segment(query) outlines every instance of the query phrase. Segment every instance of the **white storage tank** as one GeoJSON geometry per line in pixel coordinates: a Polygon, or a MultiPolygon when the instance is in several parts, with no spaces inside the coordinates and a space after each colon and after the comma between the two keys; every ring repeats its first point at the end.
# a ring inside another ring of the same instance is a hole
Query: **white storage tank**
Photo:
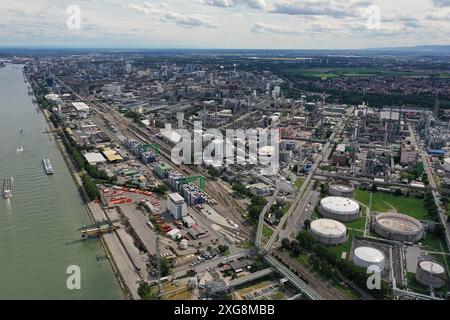
{"type": "Polygon", "coordinates": [[[312,221],[310,225],[310,232],[315,239],[319,242],[326,245],[337,245],[342,243],[347,240],[347,229],[345,225],[338,221],[330,219],[317,219],[312,221]]]}
{"type": "Polygon", "coordinates": [[[398,241],[416,242],[420,240],[423,236],[424,228],[420,221],[412,217],[403,214],[393,213],[380,213],[375,216],[373,227],[374,231],[381,236],[386,239],[398,241]]]}
{"type": "Polygon", "coordinates": [[[416,280],[420,283],[428,288],[440,288],[444,286],[446,282],[446,275],[444,267],[440,264],[436,262],[429,260],[423,260],[418,263],[417,270],[415,276],[416,280]]]}
{"type": "Polygon", "coordinates": [[[339,181],[341,182],[331,182],[329,185],[328,192],[330,196],[347,197],[351,198],[352,196],[353,198],[354,187],[351,183],[343,182],[339,181]]]}
{"type": "Polygon", "coordinates": [[[326,197],[321,200],[318,210],[320,214],[326,218],[334,219],[339,221],[346,222],[357,220],[360,216],[360,207],[358,203],[354,200],[342,197],[330,196],[331,197],[326,197]]]}
{"type": "Polygon", "coordinates": [[[380,270],[384,270],[385,258],[383,253],[379,250],[375,248],[362,246],[364,247],[359,247],[354,250],[353,257],[353,263],[357,266],[361,267],[366,268],[372,265],[378,266],[380,270]]]}

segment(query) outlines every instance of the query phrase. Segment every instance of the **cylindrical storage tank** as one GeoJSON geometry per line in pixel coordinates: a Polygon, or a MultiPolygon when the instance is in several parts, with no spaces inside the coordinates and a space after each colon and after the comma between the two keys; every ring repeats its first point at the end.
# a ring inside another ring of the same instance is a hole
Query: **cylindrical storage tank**
{"type": "Polygon", "coordinates": [[[354,187],[351,183],[343,182],[332,182],[329,184],[328,193],[331,196],[345,197],[349,197],[349,198],[353,197],[354,187]]]}
{"type": "Polygon", "coordinates": [[[375,216],[373,227],[375,232],[384,238],[391,240],[399,241],[416,242],[423,238],[424,229],[423,225],[416,219],[412,217],[402,214],[394,213],[380,213],[375,216]]]}
{"type": "Polygon", "coordinates": [[[384,270],[385,257],[383,253],[379,250],[371,247],[359,247],[354,250],[353,257],[353,263],[357,266],[361,267],[366,268],[372,265],[376,265],[380,270],[384,270]]]}
{"type": "Polygon", "coordinates": [[[347,229],[345,225],[338,221],[330,219],[318,219],[311,222],[310,227],[310,232],[315,239],[319,242],[326,245],[337,245],[342,243],[347,240],[347,229]]]}
{"type": "Polygon", "coordinates": [[[357,220],[360,216],[360,208],[359,204],[355,201],[351,199],[341,197],[329,196],[331,197],[326,197],[321,200],[318,210],[323,217],[332,219],[337,220],[343,222],[347,222],[357,220]]]}
{"type": "Polygon", "coordinates": [[[446,172],[450,172],[450,158],[445,158],[444,161],[443,168],[446,172]]]}
{"type": "Polygon", "coordinates": [[[418,263],[417,270],[415,276],[416,280],[423,285],[429,288],[440,288],[444,286],[446,282],[446,275],[444,267],[439,263],[428,260],[423,260],[418,263]]]}

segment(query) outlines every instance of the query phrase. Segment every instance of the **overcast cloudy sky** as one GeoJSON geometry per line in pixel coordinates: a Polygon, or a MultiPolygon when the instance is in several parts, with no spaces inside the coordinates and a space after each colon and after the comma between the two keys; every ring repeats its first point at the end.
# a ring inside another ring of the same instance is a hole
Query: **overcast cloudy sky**
{"type": "Polygon", "coordinates": [[[426,44],[449,44],[450,34],[450,0],[248,0],[167,0],[163,1],[117,0],[1,0],[0,5],[0,46],[41,46],[175,48],[274,48],[297,49],[326,48],[359,48],[393,46],[408,46],[426,44]],[[73,4],[80,8],[81,24],[78,30],[76,10],[68,10],[73,4]],[[380,23],[377,25],[377,11],[380,12],[380,23]]]}

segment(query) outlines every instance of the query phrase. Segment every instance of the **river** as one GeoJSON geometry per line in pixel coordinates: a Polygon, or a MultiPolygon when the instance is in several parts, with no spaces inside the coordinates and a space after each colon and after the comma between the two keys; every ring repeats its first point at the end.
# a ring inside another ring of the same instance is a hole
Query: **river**
{"type": "Polygon", "coordinates": [[[22,66],[8,65],[0,70],[0,180],[9,175],[14,178],[13,198],[9,200],[0,199],[0,299],[123,299],[124,297],[109,261],[105,257],[105,252],[99,240],[81,240],[77,227],[90,221],[80,195],[63,158],[52,137],[46,133],[47,125],[42,113],[38,113],[27,92],[27,85],[22,74],[22,66]],[[66,272],[71,264],[80,267],[81,289],[68,290],[65,282],[69,276],[66,272]],[[55,174],[50,177],[45,174],[42,162],[44,156],[51,158],[55,174]],[[19,145],[24,147],[24,151],[20,153],[16,150],[19,145]]]}

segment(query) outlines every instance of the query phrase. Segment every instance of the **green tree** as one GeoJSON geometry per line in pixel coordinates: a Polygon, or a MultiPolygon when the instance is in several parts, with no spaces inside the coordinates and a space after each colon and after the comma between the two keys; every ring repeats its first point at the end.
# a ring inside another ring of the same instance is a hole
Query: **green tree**
{"type": "Polygon", "coordinates": [[[139,296],[142,300],[155,300],[157,297],[157,293],[153,291],[149,284],[146,282],[141,282],[139,285],[137,292],[139,296]]]}
{"type": "Polygon", "coordinates": [[[164,277],[170,274],[171,270],[170,265],[167,259],[163,257],[161,257],[160,260],[160,268],[161,276],[164,277]]]}

